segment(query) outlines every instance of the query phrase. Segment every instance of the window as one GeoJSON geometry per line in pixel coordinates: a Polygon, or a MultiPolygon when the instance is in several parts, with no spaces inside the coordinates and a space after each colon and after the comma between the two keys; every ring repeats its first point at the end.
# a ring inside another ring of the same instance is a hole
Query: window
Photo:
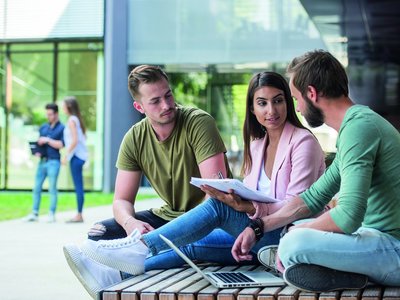
{"type": "MultiPolygon", "coordinates": [[[[90,159],[84,167],[85,189],[93,189],[100,190],[102,186],[102,162],[103,152],[102,143],[103,125],[102,121],[103,109],[103,43],[92,42],[88,43],[81,42],[77,43],[23,43],[7,45],[9,49],[9,63],[6,67],[6,56],[5,45],[0,45],[0,150],[2,154],[0,162],[0,188],[11,189],[31,189],[33,185],[38,159],[30,154],[28,142],[37,139],[39,126],[47,121],[45,114],[45,104],[53,102],[59,103],[59,112],[61,121],[65,121],[66,117],[61,110],[62,99],[68,95],[76,96],[79,102],[83,118],[87,127],[87,137],[90,159]],[[9,109],[6,111],[6,102],[3,98],[8,81],[10,83],[7,92],[7,99],[9,99],[9,109]]],[[[59,189],[74,189],[68,166],[62,166],[58,184],[59,189]]]]}

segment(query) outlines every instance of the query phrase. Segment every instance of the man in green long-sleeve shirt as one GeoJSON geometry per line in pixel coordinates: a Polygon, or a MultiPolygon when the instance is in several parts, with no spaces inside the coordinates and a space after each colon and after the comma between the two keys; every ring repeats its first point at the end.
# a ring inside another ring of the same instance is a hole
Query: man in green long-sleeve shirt
{"type": "MultiPolygon", "coordinates": [[[[400,134],[390,123],[367,107],[355,104],[348,96],[348,78],[342,65],[330,53],[320,50],[307,53],[293,60],[288,68],[292,96],[297,99],[297,109],[312,127],[318,127],[324,123],[338,132],[337,146],[337,154],[332,164],[318,181],[305,192],[289,201],[282,209],[260,220],[260,230],[267,232],[323,211],[324,207],[338,191],[340,199],[334,209],[321,213],[318,217],[291,227],[289,232],[281,240],[278,251],[280,270],[284,272],[284,278],[288,284],[304,290],[320,292],[364,287],[369,280],[382,285],[400,286],[400,134]]],[[[247,227],[233,245],[232,254],[238,260],[249,260],[248,251],[256,240],[255,228],[247,227]]]]}

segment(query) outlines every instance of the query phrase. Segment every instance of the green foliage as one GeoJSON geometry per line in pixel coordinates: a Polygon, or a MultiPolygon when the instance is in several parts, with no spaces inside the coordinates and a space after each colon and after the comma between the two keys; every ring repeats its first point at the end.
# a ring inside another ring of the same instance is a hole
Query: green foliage
{"type": "Polygon", "coordinates": [[[200,108],[208,112],[215,118],[217,125],[225,144],[229,150],[233,150],[237,151],[238,148],[242,148],[242,130],[245,113],[247,87],[252,74],[248,73],[218,73],[216,69],[210,66],[206,72],[173,73],[169,72],[170,81],[176,101],[181,104],[200,108]]]}
{"type": "Polygon", "coordinates": [[[47,122],[49,122],[48,121],[45,115],[46,113],[44,106],[43,109],[32,111],[31,118],[32,116],[32,119],[30,123],[34,125],[38,125],[39,126],[47,122]]]}
{"type": "Polygon", "coordinates": [[[181,104],[191,106],[195,106],[205,110],[206,106],[206,97],[207,75],[206,73],[194,72],[188,73],[173,73],[169,74],[171,84],[173,91],[174,96],[176,101],[181,104]]]}

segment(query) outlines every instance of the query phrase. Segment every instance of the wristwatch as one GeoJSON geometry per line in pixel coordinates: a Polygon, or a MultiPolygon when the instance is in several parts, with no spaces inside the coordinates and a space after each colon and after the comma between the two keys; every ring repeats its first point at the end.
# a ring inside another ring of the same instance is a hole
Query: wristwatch
{"type": "Polygon", "coordinates": [[[257,241],[259,241],[264,235],[264,225],[263,221],[259,218],[257,218],[253,220],[250,220],[248,227],[252,228],[255,234],[256,240],[257,241]]]}

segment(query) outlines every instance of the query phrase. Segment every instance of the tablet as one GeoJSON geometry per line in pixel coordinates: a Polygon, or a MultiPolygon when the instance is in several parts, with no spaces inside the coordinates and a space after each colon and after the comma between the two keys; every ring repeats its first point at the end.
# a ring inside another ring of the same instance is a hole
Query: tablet
{"type": "Polygon", "coordinates": [[[39,143],[36,142],[29,142],[29,144],[31,152],[32,155],[36,155],[36,153],[39,153],[43,155],[44,153],[44,147],[37,144],[39,143]]]}

